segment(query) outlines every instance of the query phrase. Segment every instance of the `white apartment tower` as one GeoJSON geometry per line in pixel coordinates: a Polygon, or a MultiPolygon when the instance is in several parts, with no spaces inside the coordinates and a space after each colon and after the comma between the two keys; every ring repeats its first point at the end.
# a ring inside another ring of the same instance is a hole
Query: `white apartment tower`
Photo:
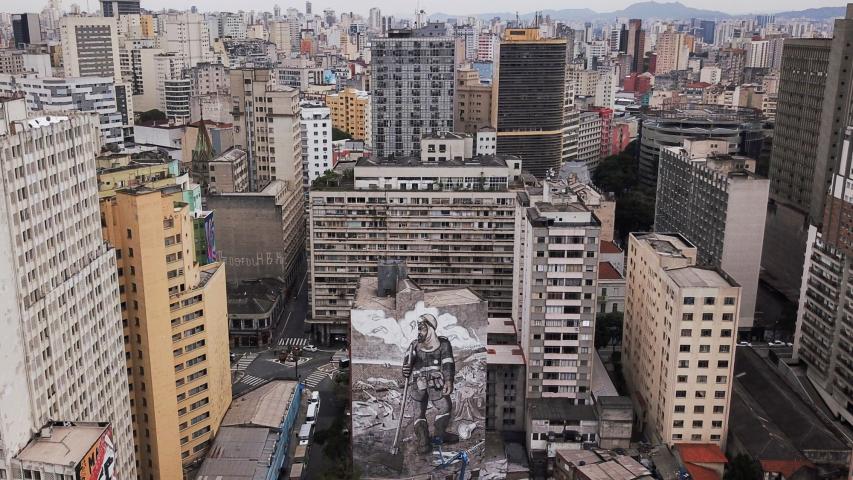
{"type": "Polygon", "coordinates": [[[64,72],[65,77],[110,76],[117,83],[122,82],[120,56],[120,49],[116,19],[111,17],[91,17],[67,16],[60,19],[60,33],[64,72]]]}
{"type": "Polygon", "coordinates": [[[306,189],[314,180],[333,167],[332,129],[331,114],[330,108],[323,103],[313,102],[303,102],[301,105],[300,118],[302,137],[302,150],[304,185],[306,189]]]}
{"type": "Polygon", "coordinates": [[[116,451],[115,471],[118,479],[136,479],[136,473],[115,254],[102,240],[95,158],[101,144],[97,115],[76,113],[27,118],[24,101],[4,99],[0,105],[0,190],[5,201],[0,202],[0,247],[5,253],[0,260],[0,326],[6,338],[0,356],[0,382],[3,386],[0,401],[0,478],[22,478],[12,474],[18,452],[51,420],[111,422],[116,451]]]}
{"type": "Polygon", "coordinates": [[[735,346],[741,289],[730,277],[721,270],[696,266],[697,248],[680,234],[634,233],[629,238],[623,344],[623,371],[641,423],[652,440],[670,445],[681,443],[709,443],[719,445],[724,451],[727,435],[735,346]]]}

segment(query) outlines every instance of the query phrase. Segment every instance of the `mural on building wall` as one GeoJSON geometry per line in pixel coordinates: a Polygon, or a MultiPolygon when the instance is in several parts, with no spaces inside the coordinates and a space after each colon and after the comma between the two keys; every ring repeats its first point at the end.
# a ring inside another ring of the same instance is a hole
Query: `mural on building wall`
{"type": "Polygon", "coordinates": [[[112,437],[111,427],[108,427],[98,440],[84,456],[76,468],[77,480],[115,480],[117,477],[115,470],[115,448],[112,437]]]}
{"type": "Polygon", "coordinates": [[[481,464],[485,434],[486,392],[486,353],[485,348],[487,321],[484,302],[432,308],[419,301],[398,320],[383,310],[353,310],[351,319],[353,452],[364,478],[407,478],[411,476],[435,474],[437,479],[460,469],[464,462],[469,472],[481,464]],[[463,452],[467,457],[467,463],[461,459],[463,452]]]}

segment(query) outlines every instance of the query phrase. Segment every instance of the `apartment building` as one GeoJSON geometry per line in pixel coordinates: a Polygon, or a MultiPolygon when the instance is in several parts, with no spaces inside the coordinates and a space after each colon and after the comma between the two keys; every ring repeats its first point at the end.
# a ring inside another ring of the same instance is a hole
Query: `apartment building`
{"type": "MultiPolygon", "coordinates": [[[[303,165],[302,160],[299,91],[289,87],[282,87],[277,85],[270,69],[231,69],[231,91],[234,109],[233,113],[237,136],[236,143],[246,149],[249,156],[250,191],[256,192],[261,190],[272,181],[281,180],[289,184],[301,185],[303,181],[303,165]]],[[[295,187],[289,190],[297,191],[295,187]]]]}
{"type": "Polygon", "coordinates": [[[492,125],[497,128],[499,154],[516,155],[524,158],[524,169],[539,178],[544,178],[550,169],[558,169],[562,161],[566,86],[566,39],[542,39],[538,29],[507,29],[499,48],[500,62],[496,72],[496,92],[492,101],[492,125]]]}
{"type": "Polygon", "coordinates": [[[111,77],[45,78],[34,75],[14,75],[0,74],[0,95],[15,95],[23,93],[29,112],[61,112],[72,110],[84,112],[97,113],[99,118],[102,143],[119,145],[133,139],[133,107],[128,101],[129,92],[121,85],[116,85],[111,77]]]}
{"type": "Polygon", "coordinates": [[[104,17],[117,17],[121,15],[125,15],[140,14],[140,0],[101,0],[101,10],[104,17]]]}
{"type": "Polygon", "coordinates": [[[654,228],[660,232],[676,232],[683,235],[697,247],[697,261],[704,265],[713,265],[728,273],[741,287],[739,330],[748,334],[754,323],[759,276],[767,211],[763,206],[767,204],[770,180],[755,175],[756,160],[747,157],[728,154],[731,149],[727,142],[720,140],[686,140],[683,147],[669,147],[661,150],[654,228]]]}
{"type": "Polygon", "coordinates": [[[456,98],[454,106],[454,118],[456,131],[475,135],[480,128],[493,127],[491,110],[492,106],[492,86],[482,84],[477,70],[467,66],[457,70],[457,77],[456,98]]]}
{"type": "Polygon", "coordinates": [[[354,88],[347,88],[338,93],[325,96],[325,103],[330,109],[333,127],[348,133],[353,139],[365,141],[368,145],[372,139],[371,130],[371,101],[368,93],[354,88]]]}
{"type": "Polygon", "coordinates": [[[410,277],[425,289],[469,287],[488,300],[490,317],[509,317],[512,309],[514,218],[519,184],[515,180],[521,173],[521,160],[511,156],[471,156],[472,141],[455,135],[424,137],[420,157],[372,157],[358,160],[351,173],[338,175],[326,185],[314,185],[309,195],[310,271],[312,314],[309,320],[321,340],[347,335],[349,314],[358,278],[375,273],[379,259],[397,259],[405,261],[410,277]]]}
{"type": "Polygon", "coordinates": [[[576,160],[585,164],[590,174],[596,170],[601,158],[602,130],[602,120],[598,112],[594,111],[581,112],[579,117],[578,140],[578,151],[576,160]]]}
{"type": "Polygon", "coordinates": [[[623,371],[641,423],[650,439],[672,446],[677,443],[713,443],[724,449],[727,436],[735,344],[741,289],[727,274],[718,269],[697,266],[697,248],[681,235],[658,233],[632,233],[629,238],[625,311],[623,337],[623,371]]]}
{"type": "Polygon", "coordinates": [[[803,279],[800,294],[795,345],[795,356],[807,366],[806,374],[834,414],[849,423],[853,423],[853,366],[850,353],[853,348],[853,251],[853,180],[851,141],[853,137],[853,128],[848,127],[843,147],[843,155],[840,159],[826,202],[826,210],[821,233],[814,226],[810,226],[803,279]]]}
{"type": "Polygon", "coordinates": [[[97,17],[65,16],[60,21],[60,35],[62,51],[62,61],[65,77],[112,77],[116,83],[120,83],[122,79],[119,53],[120,49],[116,19],[109,17],[97,17]]]}
{"type": "Polygon", "coordinates": [[[184,478],[184,469],[203,458],[231,401],[231,375],[230,371],[225,268],[222,263],[198,264],[196,254],[193,207],[184,201],[184,190],[178,185],[156,188],[142,186],[116,190],[115,196],[104,196],[100,202],[104,237],[116,250],[125,351],[139,473],[140,478],[169,480],[184,478]]]}
{"type": "Polygon", "coordinates": [[[420,152],[420,138],[426,134],[454,131],[455,51],[456,44],[452,36],[421,36],[421,31],[405,30],[391,30],[386,37],[373,38],[371,52],[371,116],[373,140],[372,144],[377,157],[400,156],[417,156],[420,152]]]}
{"type": "MultiPolygon", "coordinates": [[[[43,427],[53,420],[110,422],[114,441],[116,479],[131,480],[137,479],[121,326],[122,314],[118,300],[119,286],[116,276],[116,253],[102,239],[99,224],[94,159],[101,146],[97,116],[83,113],[28,117],[24,99],[0,99],[0,189],[5,200],[0,215],[3,256],[0,279],[3,291],[3,313],[0,324],[6,337],[0,381],[6,390],[0,399],[1,411],[10,413],[0,418],[0,437],[3,446],[0,456],[0,476],[13,479],[18,454],[43,427]]],[[[48,474],[36,469],[34,475],[48,474]]]]}
{"type": "Polygon", "coordinates": [[[157,30],[159,34],[158,47],[167,52],[173,52],[181,56],[188,67],[193,67],[202,62],[214,62],[214,57],[211,47],[211,40],[208,26],[203,15],[196,13],[184,12],[180,13],[167,13],[157,15],[158,26],[157,30]]]}
{"type": "Polygon", "coordinates": [[[319,102],[304,101],[300,105],[300,120],[301,130],[303,187],[307,190],[313,181],[334,166],[333,162],[332,129],[331,111],[329,107],[319,102]]]}
{"type": "Polygon", "coordinates": [[[658,34],[655,49],[657,57],[654,73],[658,75],[666,74],[675,70],[686,70],[688,58],[690,52],[686,40],[687,35],[681,32],[672,31],[670,26],[668,30],[658,34]]]}
{"type": "Polygon", "coordinates": [[[570,405],[592,405],[591,388],[593,357],[596,351],[593,344],[596,306],[598,254],[601,224],[591,210],[587,209],[576,195],[551,191],[549,184],[543,184],[541,195],[529,196],[529,204],[518,209],[519,231],[515,241],[518,253],[515,286],[521,313],[519,319],[520,344],[527,358],[527,377],[526,398],[531,399],[567,398],[570,405]]]}

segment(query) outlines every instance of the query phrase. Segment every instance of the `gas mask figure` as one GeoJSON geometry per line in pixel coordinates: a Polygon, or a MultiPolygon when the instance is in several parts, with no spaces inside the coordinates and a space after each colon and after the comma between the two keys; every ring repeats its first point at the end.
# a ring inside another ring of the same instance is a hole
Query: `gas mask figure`
{"type": "Polygon", "coordinates": [[[432,452],[432,444],[446,444],[458,442],[458,436],[447,431],[450,424],[453,407],[451,396],[454,387],[455,365],[451,344],[447,338],[436,334],[437,318],[430,314],[422,314],[418,319],[418,338],[410,345],[408,357],[404,360],[402,373],[411,383],[411,397],[415,404],[417,415],[414,425],[414,429],[419,454],[432,452]],[[433,434],[431,437],[426,416],[430,401],[437,411],[433,424],[433,434]]]}

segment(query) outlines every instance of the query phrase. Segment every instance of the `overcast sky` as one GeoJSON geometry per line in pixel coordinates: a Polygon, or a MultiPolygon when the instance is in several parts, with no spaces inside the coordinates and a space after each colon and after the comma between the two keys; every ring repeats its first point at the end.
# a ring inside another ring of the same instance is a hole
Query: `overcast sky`
{"type": "MultiPolygon", "coordinates": [[[[429,13],[438,12],[459,15],[473,13],[500,12],[513,12],[526,13],[534,10],[572,8],[589,8],[601,12],[621,9],[635,2],[631,0],[599,0],[595,2],[582,1],[550,0],[525,1],[513,0],[420,0],[421,7],[429,13]]],[[[684,4],[691,7],[718,10],[734,14],[758,12],[771,12],[830,6],[842,6],[846,4],[835,0],[754,0],[746,2],[742,0],[680,0],[684,4]]],[[[272,11],[274,5],[278,3],[283,9],[295,7],[304,12],[305,3],[291,0],[241,0],[237,2],[230,0],[142,0],[142,7],[157,10],[163,8],[185,9],[195,5],[202,11],[231,10],[245,10],[272,11]]],[[[313,0],[314,13],[330,7],[338,12],[349,11],[366,14],[370,7],[376,6],[391,14],[406,14],[416,11],[418,0],[397,0],[313,0]]],[[[0,0],[0,12],[39,11],[46,4],[46,0],[21,1],[17,0],[0,0]]],[[[63,0],[62,4],[65,8],[76,2],[84,10],[98,8],[99,0],[63,0]]]]}

